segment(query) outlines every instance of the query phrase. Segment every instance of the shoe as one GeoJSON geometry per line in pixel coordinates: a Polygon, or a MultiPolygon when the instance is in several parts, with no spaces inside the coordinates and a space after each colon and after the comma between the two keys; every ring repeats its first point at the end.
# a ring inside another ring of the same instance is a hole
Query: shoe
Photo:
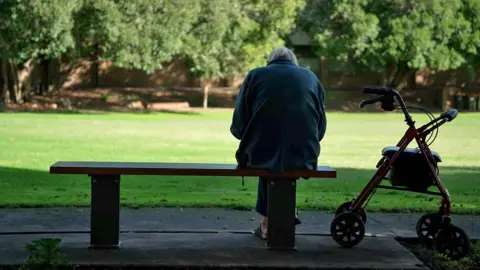
{"type": "Polygon", "coordinates": [[[295,220],[295,225],[300,225],[302,223],[300,219],[296,217],[295,220]]]}

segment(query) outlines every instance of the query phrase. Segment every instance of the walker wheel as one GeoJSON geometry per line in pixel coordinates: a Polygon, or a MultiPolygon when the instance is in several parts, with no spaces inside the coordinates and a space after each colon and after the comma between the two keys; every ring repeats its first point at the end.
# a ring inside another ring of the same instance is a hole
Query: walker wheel
{"type": "MultiPolygon", "coordinates": [[[[350,207],[353,203],[352,201],[348,201],[343,203],[337,208],[335,216],[337,216],[342,213],[347,212],[349,212],[350,207]]],[[[352,212],[354,212],[360,215],[364,224],[366,224],[367,218],[367,217],[366,213],[364,209],[356,209],[352,212]]]]}
{"type": "Polygon", "coordinates": [[[429,213],[422,216],[418,221],[416,227],[416,231],[418,236],[420,240],[425,246],[429,247],[433,246],[434,241],[437,233],[441,227],[442,223],[442,213],[429,213]]]}
{"type": "Polygon", "coordinates": [[[463,230],[458,227],[452,225],[445,228],[441,228],[438,232],[435,239],[434,244],[435,250],[445,255],[453,260],[457,260],[462,258],[467,255],[470,251],[470,241],[467,235],[463,230]]]}
{"type": "Polygon", "coordinates": [[[360,215],[356,213],[352,212],[345,212],[341,213],[335,217],[331,224],[331,234],[336,243],[343,247],[348,248],[355,246],[360,243],[363,239],[365,234],[365,227],[362,219],[360,215]]]}

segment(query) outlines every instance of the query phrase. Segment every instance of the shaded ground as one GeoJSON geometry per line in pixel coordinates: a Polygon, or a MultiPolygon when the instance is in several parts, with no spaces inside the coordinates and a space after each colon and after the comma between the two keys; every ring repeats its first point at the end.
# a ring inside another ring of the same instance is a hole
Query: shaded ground
{"type": "Polygon", "coordinates": [[[34,239],[58,237],[62,239],[61,247],[70,263],[84,265],[133,266],[208,267],[239,268],[250,267],[265,268],[342,269],[346,267],[353,269],[425,269],[419,261],[393,238],[392,230],[377,222],[373,214],[369,217],[367,237],[355,249],[342,249],[330,238],[328,228],[333,215],[311,212],[301,213],[303,224],[298,227],[297,252],[274,252],[265,250],[264,242],[253,236],[250,231],[258,224],[257,215],[251,212],[216,209],[123,209],[121,215],[122,245],[120,251],[96,251],[88,250],[89,233],[89,209],[65,208],[61,209],[0,209],[0,264],[8,265],[21,263],[27,254],[23,246],[34,239]]]}
{"type": "MultiPolygon", "coordinates": [[[[153,234],[122,234],[122,246],[118,251],[98,250],[92,251],[87,249],[88,241],[88,235],[82,234],[56,235],[42,235],[49,238],[60,237],[62,241],[61,247],[70,263],[75,265],[141,266],[207,267],[238,268],[250,267],[254,268],[305,269],[425,269],[420,261],[392,238],[366,238],[360,245],[353,249],[345,249],[338,247],[330,237],[297,236],[297,251],[292,252],[280,251],[266,251],[264,242],[249,234],[153,234]]],[[[27,254],[23,249],[23,245],[39,237],[34,235],[20,236],[0,236],[0,261],[4,264],[20,264],[27,254]]]]}
{"type": "MultiPolygon", "coordinates": [[[[0,264],[18,264],[28,255],[22,246],[35,239],[58,237],[62,239],[61,247],[71,263],[97,266],[104,265],[121,267],[130,266],[200,267],[225,268],[283,268],[348,269],[426,269],[422,264],[429,264],[432,258],[431,251],[421,246],[415,238],[415,223],[421,214],[388,214],[372,213],[368,215],[365,239],[353,249],[342,249],[329,237],[329,225],[334,215],[308,211],[299,213],[303,223],[297,227],[297,252],[273,252],[265,250],[264,242],[253,236],[250,231],[259,223],[255,212],[218,209],[173,208],[143,209],[121,209],[121,236],[122,245],[120,251],[92,251],[87,249],[89,238],[89,208],[56,208],[54,209],[0,209],[0,264]]],[[[453,218],[454,224],[462,228],[474,239],[480,238],[480,220],[475,216],[455,216],[453,218]]]]}
{"type": "MultiPolygon", "coordinates": [[[[40,96],[34,96],[23,104],[8,104],[7,109],[11,111],[66,111],[87,110],[110,111],[183,111],[203,107],[204,92],[202,88],[168,87],[147,88],[131,87],[106,87],[102,88],[63,89],[40,96]]],[[[357,89],[337,89],[333,90],[327,89],[326,102],[327,110],[350,112],[379,111],[379,106],[371,106],[359,109],[360,102],[369,97],[361,92],[361,88],[357,89]]],[[[234,108],[239,88],[215,88],[209,90],[208,99],[208,108],[234,108]]],[[[417,97],[417,94],[426,95],[422,91],[404,93],[404,99],[408,104],[422,107],[431,111],[439,111],[435,108],[426,105],[424,99],[417,97]]]]}
{"type": "MultiPolygon", "coordinates": [[[[99,88],[97,89],[63,89],[54,93],[49,93],[43,96],[35,96],[29,101],[23,104],[9,104],[8,109],[18,111],[44,111],[67,110],[88,110],[111,111],[128,111],[161,110],[184,111],[192,107],[203,107],[203,89],[196,88],[99,88]]],[[[209,91],[209,106],[217,108],[230,108],[234,107],[238,89],[213,89],[209,91]]]]}
{"type": "MultiPolygon", "coordinates": [[[[206,232],[228,231],[247,232],[253,230],[259,223],[258,215],[252,211],[243,211],[212,208],[152,208],[128,209],[122,208],[120,218],[120,230],[126,233],[137,232],[185,232],[189,231],[206,232]]],[[[88,232],[90,227],[90,208],[47,208],[45,209],[0,209],[0,234],[68,232],[88,232]]],[[[415,225],[423,213],[404,214],[367,213],[368,219],[366,225],[366,235],[381,237],[385,236],[407,238],[416,237],[415,225]]],[[[335,215],[314,211],[300,211],[301,224],[296,227],[297,233],[308,235],[330,235],[330,223],[335,215]]],[[[465,230],[471,239],[480,239],[480,219],[476,216],[452,215],[453,224],[465,230]]]]}

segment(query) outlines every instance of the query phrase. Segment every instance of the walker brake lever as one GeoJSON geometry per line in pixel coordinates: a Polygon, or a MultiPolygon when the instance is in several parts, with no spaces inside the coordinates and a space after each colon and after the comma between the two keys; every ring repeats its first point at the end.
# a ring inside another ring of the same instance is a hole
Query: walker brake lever
{"type": "Polygon", "coordinates": [[[382,100],[383,98],[384,100],[384,96],[377,96],[377,97],[367,100],[363,100],[360,105],[360,108],[362,108],[367,105],[375,103],[382,100]]]}

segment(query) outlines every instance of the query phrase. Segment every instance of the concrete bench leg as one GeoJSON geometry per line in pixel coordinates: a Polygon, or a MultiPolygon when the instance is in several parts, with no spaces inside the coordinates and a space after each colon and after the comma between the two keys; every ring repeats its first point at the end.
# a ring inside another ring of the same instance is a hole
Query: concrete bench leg
{"type": "Polygon", "coordinates": [[[120,202],[120,175],[91,175],[91,221],[90,248],[93,249],[116,249],[120,246],[119,237],[120,202]]]}
{"type": "Polygon", "coordinates": [[[296,179],[274,179],[269,181],[268,190],[268,204],[267,208],[268,220],[268,225],[267,248],[270,250],[296,250],[295,243],[295,218],[296,196],[296,179]]]}

